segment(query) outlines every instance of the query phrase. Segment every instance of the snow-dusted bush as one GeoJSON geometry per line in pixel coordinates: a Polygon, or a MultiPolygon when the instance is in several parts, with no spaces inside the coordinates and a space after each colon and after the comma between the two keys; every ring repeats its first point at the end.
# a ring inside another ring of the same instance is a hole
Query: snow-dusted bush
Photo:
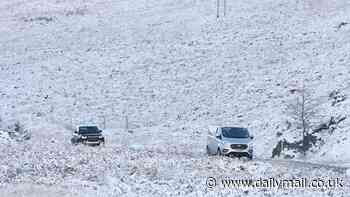
{"type": "Polygon", "coordinates": [[[31,134],[28,130],[24,128],[24,124],[23,126],[19,121],[16,121],[15,123],[8,128],[8,133],[11,139],[13,139],[17,141],[22,141],[31,139],[31,134]]]}
{"type": "Polygon", "coordinates": [[[0,144],[4,144],[10,141],[11,139],[8,132],[1,130],[0,131],[0,144]]]}
{"type": "MultiPolygon", "coordinates": [[[[314,137],[311,133],[312,124],[312,120],[316,117],[317,104],[312,97],[311,93],[303,84],[302,88],[294,90],[296,97],[295,101],[288,105],[291,119],[292,117],[295,132],[300,132],[301,139],[294,142],[290,142],[284,141],[283,143],[287,145],[290,144],[289,148],[294,149],[301,152],[305,155],[307,150],[311,147],[314,142],[314,137]]],[[[278,149],[278,144],[274,150],[278,149]]]]}

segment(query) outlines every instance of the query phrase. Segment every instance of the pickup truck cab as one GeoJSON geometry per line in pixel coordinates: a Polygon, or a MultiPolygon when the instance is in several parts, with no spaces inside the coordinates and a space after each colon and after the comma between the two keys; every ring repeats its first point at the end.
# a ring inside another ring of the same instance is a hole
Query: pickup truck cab
{"type": "Polygon", "coordinates": [[[74,144],[75,145],[80,143],[90,145],[100,145],[102,142],[103,144],[105,143],[105,139],[103,135],[102,134],[102,130],[100,130],[97,126],[93,125],[78,125],[76,129],[73,134],[73,136],[71,139],[72,144],[74,144]]]}

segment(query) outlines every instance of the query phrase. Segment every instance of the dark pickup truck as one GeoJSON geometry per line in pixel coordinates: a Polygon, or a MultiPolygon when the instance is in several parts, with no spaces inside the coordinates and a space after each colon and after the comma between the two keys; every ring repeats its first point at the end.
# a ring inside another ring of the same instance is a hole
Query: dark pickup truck
{"type": "Polygon", "coordinates": [[[105,139],[103,135],[102,134],[102,130],[101,130],[96,126],[78,126],[76,130],[74,131],[73,136],[71,139],[72,144],[76,145],[80,143],[90,145],[100,145],[101,143],[103,144],[105,143],[105,139]]]}

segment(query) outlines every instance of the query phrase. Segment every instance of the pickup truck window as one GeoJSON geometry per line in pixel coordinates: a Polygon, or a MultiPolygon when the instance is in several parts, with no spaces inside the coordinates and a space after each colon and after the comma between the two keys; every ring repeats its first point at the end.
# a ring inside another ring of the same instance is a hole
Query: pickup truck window
{"type": "Polygon", "coordinates": [[[79,133],[83,134],[94,133],[98,133],[101,131],[97,128],[99,127],[93,126],[82,126],[84,127],[79,127],[79,133]]]}

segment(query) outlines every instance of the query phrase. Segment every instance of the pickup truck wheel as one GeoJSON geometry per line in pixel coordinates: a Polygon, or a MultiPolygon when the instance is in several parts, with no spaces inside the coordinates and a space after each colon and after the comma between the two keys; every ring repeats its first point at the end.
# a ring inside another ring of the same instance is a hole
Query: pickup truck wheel
{"type": "Polygon", "coordinates": [[[253,155],[251,153],[249,156],[248,154],[248,159],[251,160],[253,159],[253,155]]]}
{"type": "Polygon", "coordinates": [[[71,142],[73,145],[77,145],[78,144],[77,140],[76,140],[73,138],[72,137],[71,142]]]}

